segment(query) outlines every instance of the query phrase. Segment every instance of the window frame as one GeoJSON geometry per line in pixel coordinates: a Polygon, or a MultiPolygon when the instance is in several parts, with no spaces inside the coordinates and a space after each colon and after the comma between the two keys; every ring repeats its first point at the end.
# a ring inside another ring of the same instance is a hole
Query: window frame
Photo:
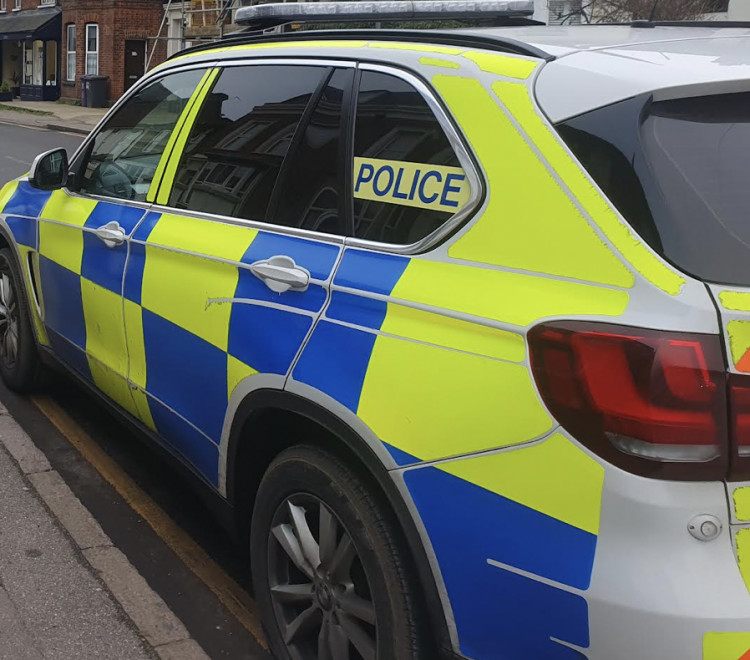
{"type": "MultiPolygon", "coordinates": [[[[411,85],[424,99],[437,119],[467,176],[472,194],[466,204],[429,235],[410,245],[393,244],[293,227],[266,222],[172,207],[168,205],[154,204],[152,208],[156,212],[172,213],[283,234],[398,254],[414,254],[423,252],[433,247],[471,218],[484,198],[486,186],[476,158],[437,95],[417,73],[399,67],[393,64],[305,57],[279,58],[266,57],[254,59],[228,59],[224,61],[213,61],[213,67],[220,69],[238,66],[299,65],[334,68],[353,68],[359,71],[373,71],[396,76],[411,85]]],[[[353,221],[353,169],[355,100],[348,109],[346,140],[347,157],[351,166],[345,169],[346,174],[345,191],[347,208],[351,208],[349,220],[353,221]]],[[[206,67],[207,61],[190,65],[171,68],[163,74],[168,74],[192,68],[206,67]]],[[[150,83],[157,79],[147,76],[126,95],[112,110],[113,111],[145,82],[150,83]]],[[[354,75],[354,93],[358,89],[359,75],[354,75]]],[[[285,161],[279,174],[279,180],[288,165],[285,161]]]]}
{"type": "Polygon", "coordinates": [[[66,82],[75,82],[77,70],[77,27],[76,23],[67,23],[66,28],[66,82]],[[70,43],[71,27],[73,34],[73,48],[71,51],[70,43]],[[70,72],[71,56],[72,54],[73,72],[72,77],[70,77],[70,72]]]}
{"type": "Polygon", "coordinates": [[[14,11],[19,11],[22,9],[21,4],[21,0],[14,0],[13,12],[14,11]]]}
{"type": "Polygon", "coordinates": [[[85,41],[84,45],[85,49],[85,65],[84,67],[85,75],[99,75],[100,53],[100,25],[97,23],[86,23],[84,33],[85,41]],[[96,29],[96,51],[89,51],[89,30],[92,26],[96,29]],[[89,69],[89,56],[96,54],[96,71],[92,73],[89,69]]]}
{"type": "Polygon", "coordinates": [[[7,11],[7,0],[0,0],[0,13],[6,13],[7,11]]]}

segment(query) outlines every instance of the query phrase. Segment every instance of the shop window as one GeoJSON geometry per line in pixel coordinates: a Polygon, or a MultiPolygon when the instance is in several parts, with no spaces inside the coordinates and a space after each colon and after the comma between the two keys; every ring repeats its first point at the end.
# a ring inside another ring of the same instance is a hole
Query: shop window
{"type": "Polygon", "coordinates": [[[86,24],[86,66],[85,73],[88,75],[98,75],[99,71],[99,24],[86,24]]]}
{"type": "Polygon", "coordinates": [[[70,24],[66,26],[66,77],[67,81],[75,81],[76,75],[76,24],[70,24]]]}

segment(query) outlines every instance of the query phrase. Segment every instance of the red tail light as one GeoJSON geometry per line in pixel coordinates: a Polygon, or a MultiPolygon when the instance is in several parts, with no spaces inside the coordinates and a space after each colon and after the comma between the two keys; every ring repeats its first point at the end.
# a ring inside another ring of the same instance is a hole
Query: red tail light
{"type": "Polygon", "coordinates": [[[750,480],[750,375],[730,374],[729,381],[730,408],[732,423],[732,436],[734,440],[734,450],[732,458],[732,472],[731,479],[736,480],[750,480]]]}
{"type": "MultiPolygon", "coordinates": [[[[532,370],[542,398],[553,415],[568,432],[594,452],[612,463],[632,472],[659,478],[712,480],[725,478],[728,463],[726,377],[720,336],[663,332],[592,323],[556,322],[534,327],[529,334],[532,370]]],[[[750,451],[750,388],[748,384],[746,418],[748,445],[750,451]]]]}

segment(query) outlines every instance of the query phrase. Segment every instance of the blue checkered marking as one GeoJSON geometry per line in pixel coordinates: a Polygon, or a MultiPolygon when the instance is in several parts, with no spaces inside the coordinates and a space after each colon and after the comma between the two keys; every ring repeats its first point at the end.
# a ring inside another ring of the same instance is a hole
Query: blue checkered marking
{"type": "Polygon", "coordinates": [[[51,195],[51,191],[43,191],[32,188],[30,184],[26,181],[20,181],[16,190],[7,203],[2,212],[5,214],[37,218],[40,214],[49,199],[51,195]]]}
{"type": "Polygon", "coordinates": [[[143,308],[142,312],[147,374],[147,389],[149,393],[191,422],[216,443],[220,441],[227,401],[226,383],[227,365],[227,354],[211,344],[152,312],[143,308]]]}
{"type": "Polygon", "coordinates": [[[119,296],[122,292],[123,274],[125,269],[127,254],[127,245],[125,244],[111,248],[106,246],[93,232],[83,232],[83,253],[81,271],[83,277],[115,293],[119,296]]]}
{"type": "MultiPolygon", "coordinates": [[[[334,291],[325,313],[326,319],[319,322],[306,346],[294,371],[294,378],[324,392],[356,413],[367,369],[376,338],[376,334],[343,326],[334,321],[338,320],[378,330],[381,326],[387,310],[386,303],[346,292],[334,291]]],[[[333,280],[336,285],[389,296],[409,263],[409,258],[375,252],[346,248],[333,280]]]]}
{"type": "Polygon", "coordinates": [[[131,235],[130,234],[144,215],[144,209],[115,203],[103,202],[99,202],[86,220],[84,227],[91,229],[97,229],[111,222],[117,222],[124,230],[127,235],[131,235]]]}
{"type": "Polygon", "coordinates": [[[488,564],[490,559],[583,591],[589,586],[596,544],[595,536],[432,467],[425,467],[404,472],[404,479],[424,524],[437,558],[454,614],[462,653],[478,660],[496,659],[501,648],[503,660],[583,660],[583,654],[550,640],[555,638],[581,648],[589,647],[588,604],[582,596],[488,564]]]}
{"type": "Polygon", "coordinates": [[[393,255],[347,248],[335,275],[334,284],[339,286],[364,290],[389,296],[409,263],[409,258],[393,255]]]}
{"type": "Polygon", "coordinates": [[[332,397],[356,413],[367,368],[376,337],[375,334],[346,327],[326,321],[319,321],[294,370],[294,379],[316,388],[332,397]]]}
{"type": "Polygon", "coordinates": [[[61,335],[48,327],[48,336],[52,350],[59,360],[88,380],[92,380],[90,368],[85,352],[67,340],[61,335]]]}
{"type": "Polygon", "coordinates": [[[294,359],[312,324],[312,318],[307,316],[287,311],[250,304],[234,303],[232,307],[229,330],[228,352],[234,357],[251,366],[256,370],[263,373],[286,374],[294,359]]]}
{"type": "Polygon", "coordinates": [[[246,252],[241,261],[246,264],[251,264],[257,261],[280,255],[291,257],[297,265],[308,270],[314,279],[323,280],[327,279],[335,264],[340,250],[339,246],[321,242],[308,240],[285,235],[265,232],[259,232],[246,252]]]}
{"type": "Polygon", "coordinates": [[[322,308],[326,300],[326,292],[323,287],[313,284],[305,291],[288,291],[281,294],[271,291],[265,283],[257,277],[247,268],[239,268],[239,276],[235,294],[235,298],[249,300],[255,300],[274,303],[305,310],[318,311],[322,308]]]}
{"type": "Polygon", "coordinates": [[[144,242],[147,241],[152,231],[160,219],[162,214],[160,213],[149,212],[148,214],[138,226],[131,239],[144,242]]]}
{"type": "Polygon", "coordinates": [[[84,351],[86,347],[86,330],[81,291],[81,279],[79,275],[57,264],[41,254],[39,260],[40,275],[45,311],[45,322],[49,328],[57,332],[84,351]]]}
{"type": "Polygon", "coordinates": [[[195,428],[152,397],[148,397],[149,408],[157,431],[169,444],[197,468],[214,486],[218,486],[218,464],[219,452],[218,447],[195,428]]]}
{"type": "Polygon", "coordinates": [[[33,219],[12,216],[5,218],[8,226],[12,233],[16,243],[38,250],[38,242],[37,221],[33,219]]]}
{"type": "Polygon", "coordinates": [[[381,328],[387,312],[387,302],[344,292],[334,291],[331,297],[331,301],[325,313],[327,318],[341,321],[377,330],[381,328]]]}
{"type": "Polygon", "coordinates": [[[382,443],[398,466],[403,466],[415,464],[421,462],[419,459],[385,442],[382,443]]]}

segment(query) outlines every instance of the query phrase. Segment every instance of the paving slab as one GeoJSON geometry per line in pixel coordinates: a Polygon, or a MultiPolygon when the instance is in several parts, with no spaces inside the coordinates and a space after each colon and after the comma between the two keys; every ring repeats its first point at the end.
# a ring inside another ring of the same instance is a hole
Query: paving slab
{"type": "Polygon", "coordinates": [[[154,660],[154,652],[144,641],[131,621],[92,572],[82,556],[34,492],[4,448],[0,448],[0,659],[87,660],[114,658],[121,660],[154,660]]]}

